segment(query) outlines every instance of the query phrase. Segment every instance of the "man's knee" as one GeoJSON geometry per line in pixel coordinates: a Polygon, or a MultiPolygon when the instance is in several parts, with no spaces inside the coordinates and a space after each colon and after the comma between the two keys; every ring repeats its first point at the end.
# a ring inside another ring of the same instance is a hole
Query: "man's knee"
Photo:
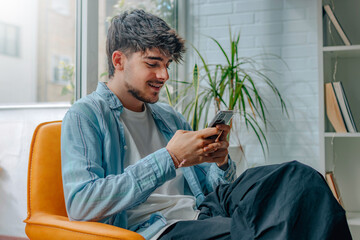
{"type": "Polygon", "coordinates": [[[313,168],[305,164],[301,163],[297,161],[290,161],[292,162],[285,163],[284,166],[286,168],[285,172],[289,173],[291,178],[288,180],[296,182],[298,186],[302,186],[300,187],[305,191],[307,191],[311,189],[317,189],[317,191],[319,191],[329,193],[327,184],[322,174],[313,168]]]}
{"type": "Polygon", "coordinates": [[[320,173],[318,171],[311,167],[296,160],[292,160],[294,161],[287,162],[282,165],[286,168],[290,168],[288,169],[293,170],[296,172],[299,172],[303,174],[306,174],[313,175],[311,174],[320,175],[320,173]]]}

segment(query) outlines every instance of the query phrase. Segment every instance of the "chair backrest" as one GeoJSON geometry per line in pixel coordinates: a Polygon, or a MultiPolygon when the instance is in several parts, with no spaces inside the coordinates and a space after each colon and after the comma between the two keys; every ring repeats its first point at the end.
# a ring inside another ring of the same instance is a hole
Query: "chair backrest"
{"type": "Polygon", "coordinates": [[[67,216],[64,198],[61,171],[61,146],[60,142],[61,134],[61,121],[56,121],[54,122],[46,122],[39,125],[34,132],[31,145],[30,152],[28,174],[28,198],[27,202],[28,212],[28,220],[34,213],[41,212],[63,216],[67,216]]]}

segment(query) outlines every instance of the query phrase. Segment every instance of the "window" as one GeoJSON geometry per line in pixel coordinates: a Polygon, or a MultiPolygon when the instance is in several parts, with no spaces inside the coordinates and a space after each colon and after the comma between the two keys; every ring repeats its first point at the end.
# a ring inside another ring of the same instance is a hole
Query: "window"
{"type": "Polygon", "coordinates": [[[19,57],[19,53],[20,51],[19,46],[20,30],[18,26],[8,24],[0,22],[0,54],[2,54],[10,56],[19,57]]]}
{"type": "MultiPolygon", "coordinates": [[[[108,0],[104,1],[94,0],[15,0],[0,5],[0,105],[27,104],[55,102],[71,103],[75,94],[78,98],[86,95],[95,89],[97,81],[107,81],[107,65],[105,46],[107,30],[111,17],[122,11],[140,8],[153,13],[161,17],[173,27],[177,29],[177,0],[108,0]],[[80,71],[76,72],[76,66],[80,66],[80,71]],[[98,40],[94,41],[94,36],[98,36],[98,40]],[[78,32],[74,31],[78,27],[78,32]]],[[[170,79],[177,79],[177,66],[173,63],[170,69],[170,79]]],[[[172,92],[176,87],[175,83],[168,82],[169,88],[172,92]]],[[[166,94],[163,90],[161,99],[166,99],[166,94]]]]}
{"type": "Polygon", "coordinates": [[[71,69],[74,71],[75,48],[76,4],[76,0],[50,0],[17,0],[15,1],[8,1],[0,5],[0,105],[18,105],[54,102],[70,103],[73,97],[73,74],[68,74],[67,70],[71,69]]]}
{"type": "Polygon", "coordinates": [[[71,14],[70,13],[70,5],[69,0],[52,0],[51,2],[51,6],[53,10],[60,14],[67,15],[71,14]]]}

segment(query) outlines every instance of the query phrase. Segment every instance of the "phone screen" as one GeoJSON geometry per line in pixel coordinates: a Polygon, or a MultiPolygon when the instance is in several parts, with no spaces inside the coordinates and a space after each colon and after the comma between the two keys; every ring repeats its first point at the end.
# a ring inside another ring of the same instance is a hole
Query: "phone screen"
{"type": "MultiPolygon", "coordinates": [[[[233,116],[233,111],[231,110],[220,110],[212,120],[208,126],[209,127],[216,127],[217,124],[228,124],[233,116]]],[[[217,139],[221,136],[222,132],[220,134],[209,137],[207,138],[210,139],[217,139]]]]}
{"type": "Polygon", "coordinates": [[[209,123],[208,127],[214,127],[218,124],[228,124],[233,116],[233,111],[231,110],[221,110],[217,112],[217,113],[210,123],[209,123]]]}

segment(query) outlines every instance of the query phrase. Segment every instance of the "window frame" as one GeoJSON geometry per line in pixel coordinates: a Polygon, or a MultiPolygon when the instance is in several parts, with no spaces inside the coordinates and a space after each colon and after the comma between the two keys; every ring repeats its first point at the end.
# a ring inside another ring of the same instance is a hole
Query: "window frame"
{"type": "Polygon", "coordinates": [[[98,82],[98,22],[99,18],[98,9],[98,0],[77,0],[76,44],[75,81],[75,101],[85,96],[95,90],[98,82]]]}

